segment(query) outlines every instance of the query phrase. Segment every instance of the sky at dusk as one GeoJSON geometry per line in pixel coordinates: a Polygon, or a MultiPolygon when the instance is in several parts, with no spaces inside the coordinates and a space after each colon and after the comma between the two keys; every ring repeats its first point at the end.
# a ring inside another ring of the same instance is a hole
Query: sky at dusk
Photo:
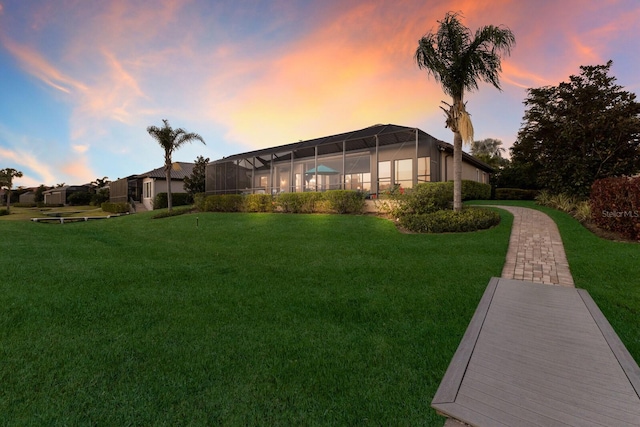
{"type": "Polygon", "coordinates": [[[640,30],[640,3],[636,0],[472,0],[450,1],[428,0],[217,1],[209,0],[0,0],[0,168],[12,167],[25,173],[13,183],[24,186],[86,183],[105,176],[112,180],[157,168],[163,165],[163,151],[145,130],[150,125],[161,126],[164,118],[173,126],[199,133],[207,141],[184,146],[174,154],[173,161],[193,162],[199,154],[214,160],[228,155],[340,133],[385,122],[417,128],[450,143],[453,135],[445,126],[440,100],[450,101],[438,84],[417,67],[413,59],[419,38],[436,27],[447,11],[461,11],[470,30],[489,24],[508,26],[516,36],[516,46],[502,64],[502,92],[485,83],[475,92],[465,94],[475,131],[475,139],[498,138],[511,147],[522,121],[527,88],[555,85],[580,72],[579,66],[613,62],[611,73],[626,90],[637,93],[640,89],[640,49],[636,46],[640,30]]]}

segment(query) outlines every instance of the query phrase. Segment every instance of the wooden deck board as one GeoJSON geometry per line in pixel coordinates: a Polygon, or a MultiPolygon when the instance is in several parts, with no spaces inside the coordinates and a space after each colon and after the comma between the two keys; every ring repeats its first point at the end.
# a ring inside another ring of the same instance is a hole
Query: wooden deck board
{"type": "Polygon", "coordinates": [[[487,288],[458,349],[432,402],[432,406],[441,413],[472,425],[549,426],[636,426],[640,425],[640,369],[586,291],[504,279],[493,278],[487,288]]]}

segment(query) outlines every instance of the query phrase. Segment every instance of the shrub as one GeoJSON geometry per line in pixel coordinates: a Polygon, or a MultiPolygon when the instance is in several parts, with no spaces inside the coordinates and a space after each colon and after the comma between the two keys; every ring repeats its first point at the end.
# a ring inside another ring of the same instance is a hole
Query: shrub
{"type": "Polygon", "coordinates": [[[618,178],[607,178],[595,181],[591,188],[590,206],[592,219],[597,226],[603,229],[619,233],[629,239],[640,240],[640,177],[632,178],[620,177],[618,178]]]}
{"type": "Polygon", "coordinates": [[[489,228],[496,225],[500,222],[500,218],[499,214],[493,211],[485,209],[472,207],[465,207],[462,211],[444,210],[440,210],[428,213],[418,214],[409,214],[401,216],[399,222],[401,226],[411,231],[421,233],[467,232],[480,230],[489,228]]]}
{"type": "Polygon", "coordinates": [[[316,212],[316,204],[323,198],[322,193],[316,192],[304,192],[302,193],[280,193],[276,198],[276,206],[286,213],[311,213],[316,212]]]}
{"type": "Polygon", "coordinates": [[[583,222],[587,221],[591,219],[591,210],[590,205],[588,201],[580,201],[576,206],[574,212],[573,210],[573,215],[578,221],[583,222]]]}
{"type": "Polygon", "coordinates": [[[14,203],[10,205],[13,207],[30,208],[37,207],[37,203],[35,202],[27,203],[23,203],[17,202],[19,203],[14,203]]]}
{"type": "Polygon", "coordinates": [[[124,202],[113,203],[109,202],[105,202],[101,204],[101,208],[104,212],[115,213],[126,213],[130,211],[130,206],[128,203],[124,202]]]}
{"type": "Polygon", "coordinates": [[[80,192],[75,192],[71,194],[67,197],[67,201],[70,205],[75,206],[85,206],[90,204],[92,196],[89,192],[79,191],[80,192]]]}
{"type": "Polygon", "coordinates": [[[110,192],[108,188],[100,188],[102,189],[98,189],[96,193],[91,196],[91,199],[90,204],[93,206],[101,206],[102,203],[109,201],[110,196],[110,192]]]}
{"type": "Polygon", "coordinates": [[[324,199],[327,203],[329,210],[341,214],[354,213],[359,214],[363,212],[365,201],[365,195],[364,193],[352,190],[333,190],[322,193],[324,199]]]}
{"type": "Polygon", "coordinates": [[[539,192],[536,190],[527,189],[509,188],[496,188],[495,193],[495,200],[535,200],[539,192]]]}
{"type": "Polygon", "coordinates": [[[408,192],[404,198],[400,200],[399,216],[407,214],[425,214],[450,208],[453,200],[453,182],[431,182],[417,185],[412,191],[408,192]]]}
{"type": "Polygon", "coordinates": [[[487,200],[491,198],[491,185],[469,180],[462,180],[462,186],[461,190],[462,196],[462,200],[487,200]]]}
{"type": "Polygon", "coordinates": [[[2,216],[9,215],[9,211],[8,210],[3,208],[4,209],[0,209],[0,216],[2,216]]]}
{"type": "Polygon", "coordinates": [[[206,197],[204,205],[204,210],[210,212],[238,212],[242,211],[243,207],[244,200],[242,195],[234,194],[227,194],[223,195],[214,195],[206,197]]]}
{"type": "Polygon", "coordinates": [[[268,194],[250,194],[245,196],[244,210],[248,212],[273,212],[274,208],[274,197],[268,194]]]}
{"type": "Polygon", "coordinates": [[[197,210],[201,211],[205,211],[205,203],[206,197],[205,193],[196,193],[193,198],[194,198],[194,205],[197,210]]]}
{"type": "Polygon", "coordinates": [[[157,219],[176,216],[186,214],[191,212],[192,208],[189,206],[182,206],[184,207],[180,207],[173,209],[171,210],[173,211],[165,211],[157,213],[152,216],[152,219],[157,219]]]}
{"type": "MultiPolygon", "coordinates": [[[[172,206],[180,206],[189,205],[193,203],[193,199],[191,195],[187,193],[172,193],[172,206]]],[[[153,209],[162,209],[168,207],[168,202],[167,193],[163,192],[156,195],[153,202],[153,209]]]]}

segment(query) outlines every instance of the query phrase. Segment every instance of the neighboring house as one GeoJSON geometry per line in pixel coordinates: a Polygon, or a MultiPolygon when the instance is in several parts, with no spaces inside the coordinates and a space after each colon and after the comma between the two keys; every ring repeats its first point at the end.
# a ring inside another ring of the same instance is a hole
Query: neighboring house
{"type": "MultiPolygon", "coordinates": [[[[110,202],[125,202],[133,200],[134,202],[142,204],[146,210],[153,210],[153,202],[156,195],[160,193],[166,193],[168,188],[165,175],[164,166],[145,173],[117,180],[110,183],[110,202]]],[[[185,193],[184,186],[184,178],[190,176],[193,171],[194,163],[182,162],[175,162],[172,164],[171,177],[171,187],[172,193],[185,193]]]]}
{"type": "MultiPolygon", "coordinates": [[[[206,194],[245,193],[269,193],[315,191],[323,191],[331,189],[349,189],[367,192],[374,196],[397,185],[403,188],[411,188],[422,182],[453,180],[453,146],[431,136],[419,129],[389,124],[373,126],[360,130],[234,155],[209,163],[206,174],[206,194]]],[[[490,166],[463,151],[463,162],[462,179],[488,183],[493,170],[490,166]]]]}
{"type": "Polygon", "coordinates": [[[90,187],[89,185],[77,185],[75,186],[65,186],[53,188],[49,190],[43,192],[44,200],[44,204],[61,204],[65,205],[68,204],[68,199],[71,194],[79,192],[85,192],[89,191],[90,187]]]}
{"type": "Polygon", "coordinates": [[[26,204],[31,203],[35,203],[35,191],[31,190],[24,193],[19,196],[19,203],[24,203],[26,204]]]}

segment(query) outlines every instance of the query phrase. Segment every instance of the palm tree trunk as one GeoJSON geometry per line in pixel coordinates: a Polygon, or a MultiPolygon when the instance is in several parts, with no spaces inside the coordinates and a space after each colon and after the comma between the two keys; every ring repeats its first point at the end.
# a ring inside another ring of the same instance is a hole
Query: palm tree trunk
{"type": "Polygon", "coordinates": [[[454,134],[454,142],[453,169],[454,179],[453,202],[453,207],[454,211],[460,211],[462,207],[461,183],[462,179],[462,137],[459,131],[455,131],[454,134]]]}
{"type": "Polygon", "coordinates": [[[170,161],[170,159],[165,165],[165,174],[167,186],[167,199],[168,211],[171,212],[172,210],[172,202],[171,181],[171,169],[172,165],[170,161]]]}

